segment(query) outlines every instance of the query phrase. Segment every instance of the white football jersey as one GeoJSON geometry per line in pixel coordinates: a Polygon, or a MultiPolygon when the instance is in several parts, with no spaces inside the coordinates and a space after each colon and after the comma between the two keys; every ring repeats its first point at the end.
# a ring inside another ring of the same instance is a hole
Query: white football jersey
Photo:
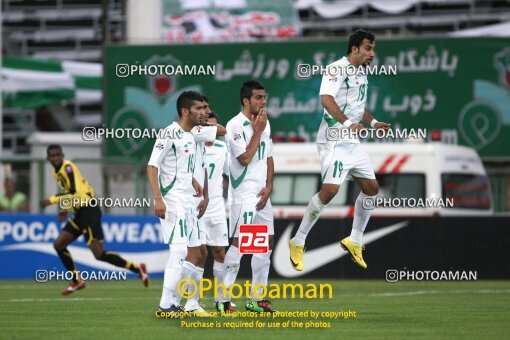
{"type": "MultiPolygon", "coordinates": [[[[348,61],[347,57],[345,57],[328,65],[327,68],[332,71],[332,75],[324,74],[322,80],[319,95],[330,95],[334,97],[336,103],[340,109],[348,118],[353,123],[359,123],[362,119],[364,113],[368,90],[367,92],[368,81],[366,75],[362,73],[356,74],[354,66],[348,61]]],[[[329,142],[327,138],[327,127],[336,127],[340,129],[347,129],[337,121],[324,109],[323,118],[321,122],[317,136],[317,143],[324,143],[329,142]]],[[[340,139],[336,143],[359,143],[359,139],[355,138],[349,139],[340,139]]]]}
{"type": "Polygon", "coordinates": [[[204,187],[205,175],[204,171],[205,169],[205,164],[204,155],[205,151],[204,144],[203,142],[196,142],[196,148],[197,152],[196,159],[196,165],[194,171],[193,176],[202,187],[204,187]]]}
{"type": "Polygon", "coordinates": [[[195,126],[191,131],[192,134],[197,144],[196,167],[193,176],[203,188],[205,178],[204,176],[205,162],[204,158],[205,150],[204,142],[212,142],[216,140],[217,126],[195,126]]]}
{"type": "Polygon", "coordinates": [[[191,193],[194,192],[192,185],[192,178],[194,169],[196,152],[196,145],[194,137],[190,132],[185,132],[176,121],[164,129],[171,131],[163,135],[168,136],[179,136],[183,138],[157,138],[148,164],[158,168],[158,177],[161,194],[166,205],[170,210],[179,213],[185,213],[185,210],[191,208],[191,193]]]}
{"type": "MultiPolygon", "coordinates": [[[[197,151],[194,171],[193,176],[198,183],[204,188],[205,178],[205,174],[204,172],[206,168],[205,165],[205,142],[211,142],[215,140],[217,131],[217,126],[195,126],[192,130],[193,137],[195,138],[197,151]]],[[[204,199],[202,195],[201,197],[192,197],[193,204],[196,209],[197,205],[204,199]]],[[[194,213],[198,215],[198,210],[194,209],[194,213]]],[[[193,195],[195,195],[195,191],[193,191],[193,195]]]]}
{"type": "Polygon", "coordinates": [[[205,217],[218,216],[225,216],[225,210],[223,194],[223,174],[228,176],[229,172],[227,159],[228,153],[226,145],[223,141],[216,140],[212,146],[205,146],[205,163],[208,173],[208,182],[209,204],[204,216],[205,217]]]}
{"type": "Polygon", "coordinates": [[[230,183],[232,187],[232,204],[240,203],[244,200],[255,200],[260,190],[266,186],[267,174],[267,158],[272,156],[272,145],[270,124],[268,120],[265,130],[262,134],[258,149],[248,166],[243,166],[237,159],[240,155],[244,153],[253,135],[253,129],[249,120],[241,112],[231,119],[226,126],[227,131],[226,140],[229,153],[229,168],[230,183]]]}

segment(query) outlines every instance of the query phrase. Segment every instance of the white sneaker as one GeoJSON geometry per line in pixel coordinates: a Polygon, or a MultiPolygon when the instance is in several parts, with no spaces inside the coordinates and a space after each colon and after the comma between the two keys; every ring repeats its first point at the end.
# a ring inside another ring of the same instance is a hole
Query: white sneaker
{"type": "Polygon", "coordinates": [[[190,308],[189,306],[185,306],[185,311],[189,313],[193,316],[202,317],[210,317],[210,314],[203,308],[199,305],[198,306],[194,306],[190,308]]]}

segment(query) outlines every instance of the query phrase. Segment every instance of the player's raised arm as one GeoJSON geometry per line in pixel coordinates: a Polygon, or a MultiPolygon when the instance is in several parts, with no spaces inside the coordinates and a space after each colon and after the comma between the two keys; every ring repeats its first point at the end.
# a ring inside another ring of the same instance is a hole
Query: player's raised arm
{"type": "MultiPolygon", "coordinates": [[[[252,125],[254,133],[249,143],[246,147],[245,152],[241,154],[236,157],[239,162],[244,166],[246,166],[250,163],[256,152],[259,146],[261,136],[267,124],[267,117],[265,108],[262,108],[256,118],[252,120],[252,125]]],[[[243,134],[241,130],[233,138],[235,147],[236,145],[241,143],[235,143],[238,141],[243,141],[240,136],[239,133],[243,134]],[[239,135],[239,138],[236,139],[237,135],[239,135]]],[[[233,133],[236,134],[236,132],[233,133]]]]}
{"type": "Polygon", "coordinates": [[[216,139],[217,129],[218,129],[216,126],[200,125],[192,128],[191,132],[196,142],[211,142],[215,140],[216,139]]]}
{"type": "Polygon", "coordinates": [[[213,126],[217,127],[216,136],[225,136],[227,133],[227,131],[225,127],[219,124],[213,124],[209,123],[209,124],[205,126],[213,126]]]}

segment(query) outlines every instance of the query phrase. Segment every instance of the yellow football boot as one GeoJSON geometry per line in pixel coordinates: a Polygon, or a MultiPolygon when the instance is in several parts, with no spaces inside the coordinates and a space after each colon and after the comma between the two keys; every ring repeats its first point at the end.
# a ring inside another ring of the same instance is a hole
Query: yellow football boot
{"type": "Polygon", "coordinates": [[[290,239],[289,243],[290,253],[290,261],[292,265],[293,268],[298,271],[302,271],[304,267],[303,256],[303,255],[305,248],[304,246],[296,246],[290,239]]]}
{"type": "Polygon", "coordinates": [[[367,265],[364,260],[362,254],[362,250],[364,250],[364,246],[357,245],[357,244],[351,241],[350,237],[345,237],[340,243],[342,248],[350,253],[351,257],[352,257],[353,261],[361,267],[365,269],[367,268],[367,265]]]}

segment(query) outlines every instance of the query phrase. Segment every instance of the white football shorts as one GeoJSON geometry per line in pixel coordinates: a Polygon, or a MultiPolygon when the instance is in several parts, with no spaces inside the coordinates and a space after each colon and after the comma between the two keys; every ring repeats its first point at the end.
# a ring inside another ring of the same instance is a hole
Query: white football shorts
{"type": "Polygon", "coordinates": [[[270,199],[269,198],[264,208],[259,211],[256,210],[256,206],[259,200],[259,197],[255,200],[248,200],[239,204],[237,203],[231,205],[229,226],[230,238],[238,237],[239,233],[239,226],[243,224],[259,224],[268,225],[269,235],[274,235],[274,220],[272,206],[270,199]]]}
{"type": "Polygon", "coordinates": [[[317,143],[317,147],[321,161],[321,167],[322,183],[341,185],[346,179],[350,180],[354,177],[372,179],[376,179],[372,164],[365,149],[360,144],[350,143],[339,144],[331,143],[317,143]]]}

